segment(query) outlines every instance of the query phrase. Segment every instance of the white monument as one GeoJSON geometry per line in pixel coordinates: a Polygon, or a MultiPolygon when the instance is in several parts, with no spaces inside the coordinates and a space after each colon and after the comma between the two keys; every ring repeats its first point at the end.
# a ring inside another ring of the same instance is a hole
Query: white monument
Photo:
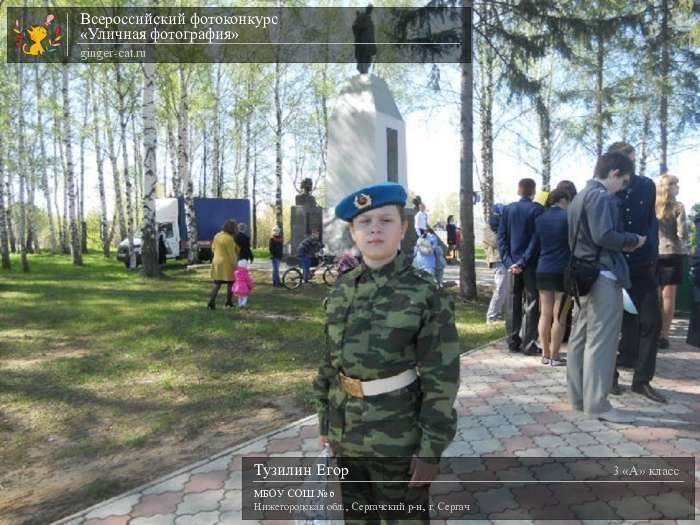
{"type": "Polygon", "coordinates": [[[346,223],[334,217],[334,208],[344,196],[365,186],[385,182],[398,182],[407,189],[405,124],[387,85],[380,77],[369,74],[360,74],[351,78],[343,85],[329,122],[328,135],[328,171],[326,183],[326,206],[324,212],[324,240],[327,249],[336,254],[351,248],[352,244],[346,223]]]}

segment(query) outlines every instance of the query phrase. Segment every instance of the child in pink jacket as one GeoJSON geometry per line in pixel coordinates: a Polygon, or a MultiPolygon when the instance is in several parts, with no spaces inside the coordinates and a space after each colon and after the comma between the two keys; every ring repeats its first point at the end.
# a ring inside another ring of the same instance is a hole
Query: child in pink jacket
{"type": "Polygon", "coordinates": [[[232,287],[232,293],[238,297],[238,305],[242,308],[246,306],[248,297],[255,286],[250,272],[248,268],[249,263],[247,259],[238,260],[238,265],[234,273],[235,282],[232,287]]]}

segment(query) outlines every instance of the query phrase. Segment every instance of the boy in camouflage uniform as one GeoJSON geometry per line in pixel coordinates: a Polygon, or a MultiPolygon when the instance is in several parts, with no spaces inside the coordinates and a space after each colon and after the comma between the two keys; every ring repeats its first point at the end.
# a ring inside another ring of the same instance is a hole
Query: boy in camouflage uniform
{"type": "Polygon", "coordinates": [[[401,185],[386,183],[364,188],[346,197],[336,208],[336,216],[350,223],[351,234],[363,257],[363,263],[341,277],[326,301],[326,350],[315,384],[322,447],[330,445],[340,464],[350,466],[352,479],[359,481],[405,480],[411,483],[342,483],[346,522],[393,522],[395,517],[412,518],[412,523],[429,523],[428,492],[430,483],[438,474],[440,456],[455,436],[456,414],[453,408],[459,382],[459,348],[452,301],[438,289],[432,276],[414,268],[398,250],[407,227],[403,212],[407,194],[401,185]],[[389,504],[421,505],[422,510],[412,512],[363,514],[352,513],[351,501],[364,504],[382,503],[389,504]],[[376,458],[395,458],[389,461],[376,458]]]}

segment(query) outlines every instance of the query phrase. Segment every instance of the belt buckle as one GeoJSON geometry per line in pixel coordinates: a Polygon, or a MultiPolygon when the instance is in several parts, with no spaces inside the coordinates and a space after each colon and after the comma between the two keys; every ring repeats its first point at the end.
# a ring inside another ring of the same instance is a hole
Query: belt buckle
{"type": "Polygon", "coordinates": [[[346,376],[341,373],[340,377],[343,388],[346,392],[354,397],[363,398],[364,396],[362,387],[362,383],[359,379],[351,378],[346,376]]]}

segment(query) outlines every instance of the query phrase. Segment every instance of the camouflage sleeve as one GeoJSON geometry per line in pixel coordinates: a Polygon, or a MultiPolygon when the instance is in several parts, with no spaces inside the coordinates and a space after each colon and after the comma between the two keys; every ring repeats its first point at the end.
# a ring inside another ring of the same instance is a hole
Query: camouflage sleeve
{"type": "Polygon", "coordinates": [[[416,351],[417,367],[420,377],[423,396],[419,419],[422,435],[417,456],[424,458],[438,458],[453,439],[456,429],[456,413],[453,407],[459,384],[460,367],[459,362],[460,350],[458,336],[455,324],[454,305],[451,299],[436,289],[424,316],[424,323],[418,335],[416,351]]]}
{"type": "MultiPolygon", "coordinates": [[[[327,322],[324,328],[325,338],[325,344],[322,358],[317,375],[314,381],[314,389],[319,425],[319,431],[320,435],[328,435],[328,394],[331,382],[336,372],[332,366],[330,360],[330,344],[328,334],[328,327],[327,322]]],[[[324,303],[324,310],[327,303],[327,299],[324,303]]]]}

